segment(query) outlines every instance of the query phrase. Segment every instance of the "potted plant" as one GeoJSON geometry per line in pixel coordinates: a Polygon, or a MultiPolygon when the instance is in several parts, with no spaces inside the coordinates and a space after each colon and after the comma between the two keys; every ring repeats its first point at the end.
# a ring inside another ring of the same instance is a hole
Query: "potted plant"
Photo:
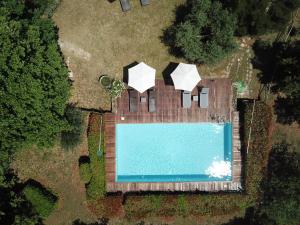
{"type": "Polygon", "coordinates": [[[120,80],[114,79],[111,84],[111,86],[108,90],[110,95],[112,99],[115,99],[121,96],[122,92],[126,89],[124,82],[120,80]]]}
{"type": "Polygon", "coordinates": [[[107,75],[102,75],[100,78],[100,83],[104,89],[108,89],[107,90],[111,88],[112,83],[112,79],[107,75]]]}

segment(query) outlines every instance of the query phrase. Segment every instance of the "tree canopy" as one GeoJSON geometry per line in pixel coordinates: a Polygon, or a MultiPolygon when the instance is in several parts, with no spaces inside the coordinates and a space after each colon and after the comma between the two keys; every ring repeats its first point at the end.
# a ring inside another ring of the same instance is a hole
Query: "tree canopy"
{"type": "Polygon", "coordinates": [[[0,224],[15,225],[42,225],[42,219],[33,208],[31,202],[27,201],[25,197],[20,191],[22,188],[23,184],[19,183],[18,179],[15,175],[11,173],[12,172],[7,170],[5,174],[0,174],[1,179],[0,180],[0,224]]]}
{"type": "Polygon", "coordinates": [[[298,41],[287,43],[276,43],[272,44],[258,40],[254,45],[255,57],[254,62],[256,67],[261,70],[260,78],[262,83],[267,84],[271,84],[273,92],[278,93],[279,95],[275,103],[275,111],[279,122],[289,124],[295,121],[299,123],[300,121],[300,42],[298,41]]]}
{"type": "MultiPolygon", "coordinates": [[[[41,146],[46,146],[51,145],[57,134],[63,130],[68,129],[68,124],[64,116],[66,104],[69,98],[70,86],[68,79],[68,70],[64,63],[57,42],[57,31],[53,22],[49,19],[40,17],[42,13],[38,8],[34,9],[33,6],[23,1],[11,0],[4,0],[0,2],[0,48],[1,50],[0,59],[0,146],[1,150],[15,151],[16,149],[34,144],[41,146]]],[[[5,151],[1,151],[3,157],[5,157],[5,151]]]]}
{"type": "Polygon", "coordinates": [[[189,0],[184,8],[185,12],[180,22],[177,22],[165,32],[164,38],[171,48],[179,50],[180,54],[189,61],[199,63],[216,63],[237,47],[233,36],[234,34],[236,21],[234,16],[225,9],[224,10],[220,2],[208,0],[189,0]]]}
{"type": "Polygon", "coordinates": [[[267,0],[222,0],[225,6],[229,9],[236,15],[238,20],[236,33],[239,35],[245,35],[249,34],[252,35],[263,34],[275,31],[279,31],[283,29],[291,19],[291,13],[299,7],[300,7],[300,0],[277,0],[273,1],[267,0]]]}
{"type": "Polygon", "coordinates": [[[260,204],[246,210],[245,218],[235,218],[228,223],[224,224],[225,225],[298,225],[300,220],[300,161],[299,146],[295,146],[299,149],[295,151],[294,147],[284,141],[280,143],[276,143],[272,148],[268,164],[266,175],[261,186],[263,194],[263,198],[261,199],[260,204]]]}

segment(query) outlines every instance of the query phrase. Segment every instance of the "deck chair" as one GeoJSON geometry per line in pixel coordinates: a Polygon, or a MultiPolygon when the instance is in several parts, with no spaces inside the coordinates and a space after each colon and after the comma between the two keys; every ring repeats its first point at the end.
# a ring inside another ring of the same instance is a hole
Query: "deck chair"
{"type": "Polygon", "coordinates": [[[189,91],[182,91],[182,107],[185,108],[190,108],[191,106],[191,101],[192,103],[191,98],[191,92],[189,91]]]}
{"type": "Polygon", "coordinates": [[[130,89],[128,90],[129,96],[129,111],[132,112],[137,112],[138,100],[138,92],[136,90],[130,89]]]}
{"type": "Polygon", "coordinates": [[[209,88],[202,88],[199,94],[200,104],[200,108],[208,108],[209,104],[209,88]]]}
{"type": "Polygon", "coordinates": [[[156,93],[154,89],[150,89],[148,92],[148,108],[149,112],[155,112],[156,110],[156,93]]]}
{"type": "Polygon", "coordinates": [[[140,0],[142,6],[145,6],[150,4],[150,0],[140,0]]]}
{"type": "Polygon", "coordinates": [[[131,8],[131,6],[129,0],[120,0],[121,7],[123,12],[129,11],[131,8]]]}

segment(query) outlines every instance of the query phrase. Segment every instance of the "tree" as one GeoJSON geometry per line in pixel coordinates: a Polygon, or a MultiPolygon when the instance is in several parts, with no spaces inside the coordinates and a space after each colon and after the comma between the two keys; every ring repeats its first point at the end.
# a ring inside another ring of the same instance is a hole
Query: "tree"
{"type": "Polygon", "coordinates": [[[67,121],[70,126],[69,130],[62,131],[61,136],[61,143],[63,148],[68,150],[75,147],[77,145],[81,142],[81,137],[83,129],[84,124],[84,120],[82,111],[73,104],[69,104],[66,109],[65,112],[65,116],[67,121]]]}
{"type": "Polygon", "coordinates": [[[269,160],[267,177],[264,183],[264,196],[263,203],[258,213],[259,218],[264,218],[264,221],[268,221],[268,223],[262,223],[266,224],[287,225],[285,224],[295,225],[299,224],[300,218],[300,154],[291,151],[291,146],[285,142],[274,145],[269,160]]]}
{"type": "Polygon", "coordinates": [[[299,151],[294,151],[292,146],[285,142],[281,142],[274,145],[271,152],[268,164],[268,171],[261,186],[263,193],[263,197],[259,205],[254,208],[246,210],[246,214],[244,218],[236,218],[223,225],[298,225],[300,220],[300,156],[299,151]]]}
{"type": "Polygon", "coordinates": [[[295,121],[299,123],[300,121],[300,45],[299,41],[288,43],[276,43],[272,44],[260,41],[259,41],[254,45],[255,59],[254,58],[255,66],[261,70],[260,78],[263,83],[272,85],[272,92],[280,94],[275,103],[275,111],[277,115],[277,120],[282,123],[290,124],[295,121]]]}
{"type": "Polygon", "coordinates": [[[2,0],[0,3],[0,47],[1,50],[0,61],[0,140],[1,158],[6,156],[18,149],[35,144],[42,146],[48,146],[52,144],[55,138],[60,132],[69,128],[69,125],[64,116],[66,104],[69,98],[70,86],[68,79],[68,70],[64,63],[57,42],[57,31],[53,22],[49,19],[40,17],[39,14],[34,14],[37,10],[31,10],[31,6],[23,1],[13,0],[2,0]]]}
{"type": "Polygon", "coordinates": [[[35,212],[43,218],[47,218],[55,208],[57,200],[57,197],[50,191],[45,188],[39,183],[33,180],[28,180],[30,181],[27,181],[25,186],[22,192],[27,200],[30,202],[35,212]]]}
{"type": "Polygon", "coordinates": [[[223,9],[220,2],[208,0],[189,0],[185,9],[187,12],[183,17],[182,21],[175,24],[165,32],[165,41],[174,49],[178,49],[181,55],[189,61],[199,63],[216,63],[235,49],[236,45],[233,37],[236,21],[233,15],[228,12],[227,10],[223,9]]]}
{"type": "Polygon", "coordinates": [[[276,31],[280,31],[285,28],[285,27],[291,18],[291,13],[295,10],[300,6],[300,0],[282,0],[278,1],[262,0],[222,0],[226,8],[232,11],[237,17],[238,21],[236,33],[240,36],[247,35],[254,35],[263,34],[276,31]]]}
{"type": "Polygon", "coordinates": [[[0,179],[0,224],[13,225],[43,225],[42,220],[40,216],[36,213],[32,206],[30,202],[28,202],[20,190],[21,190],[23,184],[20,183],[15,175],[9,171],[6,170],[6,172],[0,176],[3,179],[0,179]]]}

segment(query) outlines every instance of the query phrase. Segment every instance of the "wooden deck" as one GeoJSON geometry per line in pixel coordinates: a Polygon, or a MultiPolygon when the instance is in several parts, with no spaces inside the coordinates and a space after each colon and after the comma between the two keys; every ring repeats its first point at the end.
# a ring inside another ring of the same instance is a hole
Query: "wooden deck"
{"type": "MultiPolygon", "coordinates": [[[[157,109],[155,113],[149,113],[147,103],[139,103],[137,113],[129,112],[129,102],[128,93],[125,91],[117,103],[116,112],[112,113],[106,113],[104,117],[105,140],[106,150],[105,156],[106,186],[107,192],[115,192],[120,191],[124,192],[135,191],[193,191],[197,190],[202,191],[236,191],[241,189],[241,161],[239,129],[239,117],[238,112],[232,112],[232,96],[231,83],[229,79],[216,79],[214,80],[201,80],[200,85],[210,88],[209,99],[209,107],[206,109],[200,109],[196,102],[192,102],[192,107],[189,109],[183,109],[181,106],[181,95],[180,91],[176,91],[173,86],[166,86],[162,80],[156,81],[157,103],[157,109]],[[227,121],[232,121],[233,127],[232,172],[232,181],[224,182],[165,182],[131,183],[115,182],[116,173],[115,146],[115,125],[119,123],[157,123],[180,122],[217,122],[215,117],[221,117],[227,121]]],[[[191,94],[197,95],[197,88],[191,94]]],[[[147,96],[146,92],[138,96],[147,96]]]]}

